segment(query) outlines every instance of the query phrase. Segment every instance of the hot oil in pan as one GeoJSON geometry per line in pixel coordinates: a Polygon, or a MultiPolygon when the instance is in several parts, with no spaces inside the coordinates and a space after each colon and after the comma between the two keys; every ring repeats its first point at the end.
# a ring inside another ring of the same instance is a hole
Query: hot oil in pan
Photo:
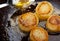
{"type": "Polygon", "coordinates": [[[14,41],[16,41],[16,40],[19,41],[20,40],[20,41],[28,41],[29,33],[26,33],[20,30],[17,24],[16,25],[14,25],[16,23],[16,21],[12,19],[10,19],[10,21],[9,21],[9,25],[11,29],[9,34],[9,36],[10,34],[13,34],[10,36],[10,38],[13,38],[11,40],[13,40],[14,39],[14,41]],[[11,23],[12,21],[15,21],[15,22],[11,23]],[[16,39],[14,38],[16,36],[16,39]],[[13,31],[11,31],[12,29],[13,31]],[[14,33],[16,33],[14,34],[14,33]],[[20,37],[18,38],[18,37],[20,37]],[[11,26],[10,26],[11,25],[11,26]],[[16,30],[16,31],[15,30],[16,30]],[[12,37],[13,36],[13,37],[12,37]],[[20,39],[19,39],[20,38],[20,39]]]}
{"type": "MultiPolygon", "coordinates": [[[[53,41],[56,40],[56,39],[59,41],[60,41],[59,38],[60,35],[58,34],[49,34],[49,41],[53,41]],[[57,38],[58,38],[59,39],[57,39],[57,38]]],[[[29,41],[29,35],[25,35],[24,37],[24,35],[19,35],[21,36],[21,40],[19,41],[29,41]],[[22,36],[23,36],[23,37],[22,38],[22,36]]],[[[23,14],[23,12],[25,13],[26,12],[33,11],[34,13],[34,8],[30,9],[30,7],[28,8],[24,11],[21,13],[23,14]],[[27,9],[28,9],[28,10],[27,11],[27,9]]],[[[44,27],[45,30],[45,25],[47,23],[43,22],[44,23],[40,22],[39,26],[40,26],[44,27]],[[44,25],[42,25],[43,23],[44,25]]],[[[16,17],[14,14],[12,18],[15,17],[16,17]]],[[[20,34],[22,33],[20,30],[20,34]]],[[[56,6],[55,7],[58,9],[56,6]]],[[[19,12],[15,13],[16,14],[19,12]]],[[[59,12],[54,12],[57,13],[59,12]]],[[[23,34],[25,34],[24,32],[23,34]]],[[[17,16],[18,16],[18,15],[17,14],[17,16]]]]}

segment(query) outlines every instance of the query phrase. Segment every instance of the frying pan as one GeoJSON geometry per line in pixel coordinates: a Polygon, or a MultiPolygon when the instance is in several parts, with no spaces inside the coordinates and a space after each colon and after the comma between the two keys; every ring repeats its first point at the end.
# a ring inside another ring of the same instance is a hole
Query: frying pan
{"type": "MultiPolygon", "coordinates": [[[[28,34],[21,32],[17,26],[11,26],[10,17],[15,16],[16,16],[17,12],[19,16],[19,12],[21,16],[22,12],[22,11],[18,9],[14,8],[15,7],[11,5],[12,3],[10,0],[8,4],[11,4],[5,7],[0,9],[0,41],[29,41],[29,34],[28,34]]],[[[60,15],[60,0],[46,0],[52,3],[54,7],[54,8],[55,12],[54,10],[55,13],[60,15]]],[[[50,35],[49,33],[49,41],[60,41],[60,34],[54,34],[50,35]]],[[[45,23],[46,22],[40,22],[42,23],[38,25],[40,25],[44,27],[45,23]],[[44,25],[42,25],[42,24],[43,24],[44,25]]],[[[41,0],[36,0],[36,2],[43,1],[41,0]]],[[[1,1],[0,0],[0,2],[1,2],[1,1]]]]}

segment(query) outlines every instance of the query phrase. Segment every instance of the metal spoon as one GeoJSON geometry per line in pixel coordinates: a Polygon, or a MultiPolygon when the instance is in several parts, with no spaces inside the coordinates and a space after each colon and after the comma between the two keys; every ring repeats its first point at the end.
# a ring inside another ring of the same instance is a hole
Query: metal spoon
{"type": "Polygon", "coordinates": [[[10,4],[5,3],[4,4],[0,4],[0,8],[2,8],[8,6],[10,4]]]}

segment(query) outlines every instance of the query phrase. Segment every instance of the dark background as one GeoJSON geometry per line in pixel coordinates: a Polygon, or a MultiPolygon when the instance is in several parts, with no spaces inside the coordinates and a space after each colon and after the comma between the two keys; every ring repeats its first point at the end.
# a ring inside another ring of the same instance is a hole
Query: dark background
{"type": "Polygon", "coordinates": [[[0,4],[5,3],[7,3],[7,0],[0,0],[0,4]]]}
{"type": "MultiPolygon", "coordinates": [[[[5,3],[8,1],[12,1],[10,0],[0,0],[0,4],[5,3]]],[[[46,1],[51,1],[55,2],[60,3],[60,0],[48,0],[46,1]]],[[[34,0],[37,1],[43,1],[41,0],[34,0]]]]}

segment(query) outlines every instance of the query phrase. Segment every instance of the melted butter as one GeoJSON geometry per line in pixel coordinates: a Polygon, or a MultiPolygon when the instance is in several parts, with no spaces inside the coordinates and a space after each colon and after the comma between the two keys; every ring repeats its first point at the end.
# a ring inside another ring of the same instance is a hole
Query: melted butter
{"type": "Polygon", "coordinates": [[[24,3],[22,2],[18,2],[16,5],[17,8],[22,8],[26,3],[28,6],[29,2],[24,3]]]}

